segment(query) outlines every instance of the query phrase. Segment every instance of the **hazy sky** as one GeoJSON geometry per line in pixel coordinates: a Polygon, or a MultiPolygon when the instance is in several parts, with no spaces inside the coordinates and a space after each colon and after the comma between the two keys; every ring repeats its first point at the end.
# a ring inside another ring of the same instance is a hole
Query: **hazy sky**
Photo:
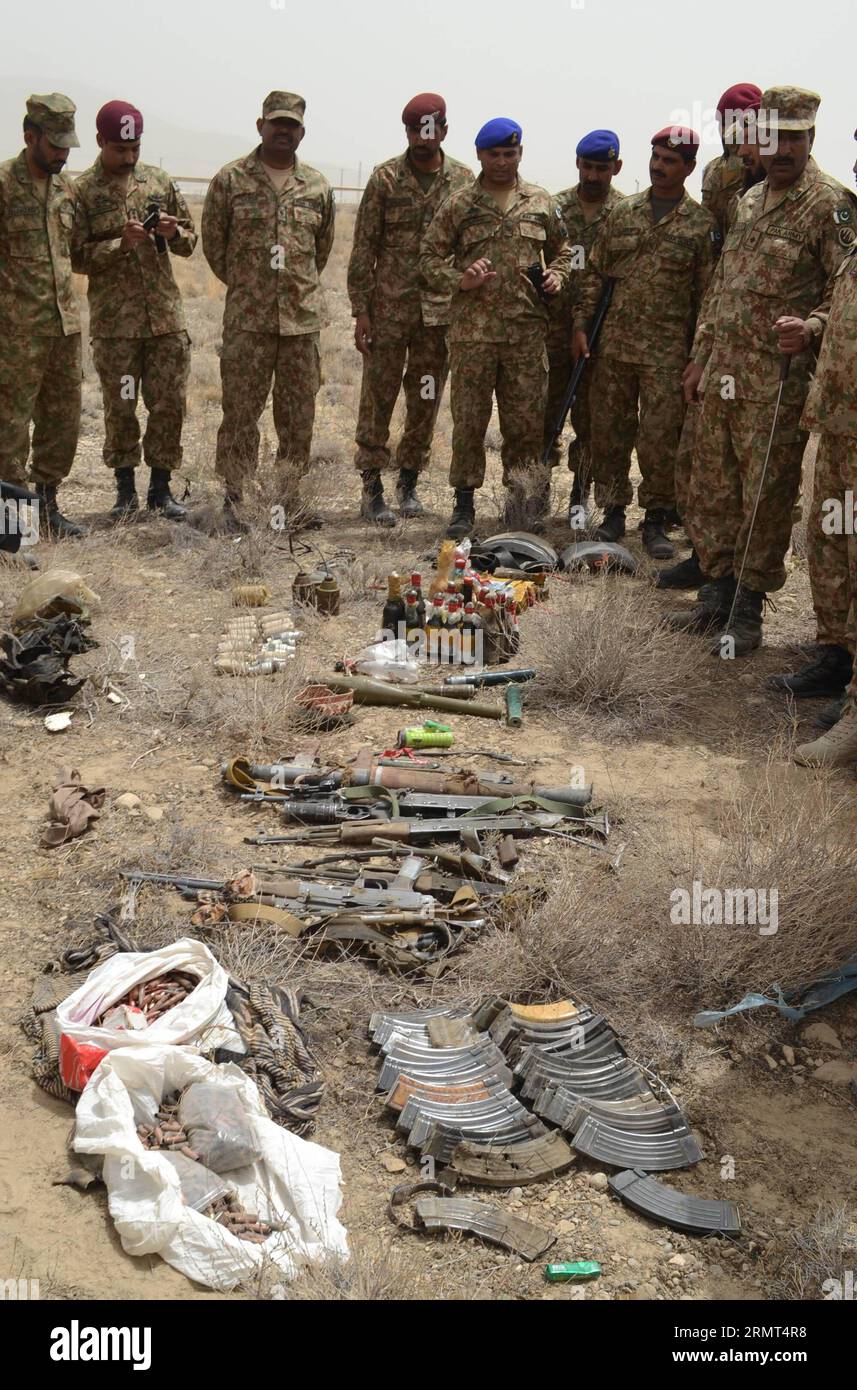
{"type": "Polygon", "coordinates": [[[181,174],[209,173],[213,165],[251,149],[262,98],[273,87],[300,92],[308,100],[307,135],[301,152],[306,161],[363,173],[404,146],[399,114],[407,98],[423,89],[441,91],[449,102],[449,152],[472,164],[474,132],[496,114],[513,116],[524,127],[524,176],[556,190],[574,181],[574,147],[583,132],[603,125],[619,132],[625,164],[619,183],[626,193],[646,184],[650,134],[681,115],[707,138],[690,191],[698,191],[701,163],[720,152],[711,122],[718,95],[735,81],[804,86],[822,93],[815,152],[821,166],[852,187],[857,109],[853,66],[857,21],[852,0],[780,0],[775,5],[621,0],[459,0],[453,4],[422,0],[171,0],[42,1],[7,8],[3,23],[3,157],[18,150],[24,99],[31,90],[63,90],[77,100],[83,149],[73,155],[72,167],[84,167],[94,155],[93,122],[98,103],[113,96],[133,100],[158,126],[158,148],[144,145],[143,157],[181,174]]]}

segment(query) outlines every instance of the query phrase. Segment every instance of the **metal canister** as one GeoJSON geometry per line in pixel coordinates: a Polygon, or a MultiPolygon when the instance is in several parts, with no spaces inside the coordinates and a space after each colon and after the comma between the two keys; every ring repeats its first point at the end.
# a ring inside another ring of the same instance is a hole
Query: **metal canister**
{"type": "Polygon", "coordinates": [[[317,608],[317,589],[327,576],[324,572],[305,572],[301,571],[295,577],[292,587],[292,596],[296,604],[317,608]]]}
{"type": "Polygon", "coordinates": [[[316,589],[316,605],[320,613],[329,616],[338,615],[340,611],[341,597],[339,586],[333,576],[328,573],[321,584],[316,589]]]}
{"type": "Polygon", "coordinates": [[[299,572],[293,581],[292,594],[295,603],[313,607],[320,613],[326,616],[339,614],[341,597],[338,583],[328,571],[315,572],[299,572]]]}

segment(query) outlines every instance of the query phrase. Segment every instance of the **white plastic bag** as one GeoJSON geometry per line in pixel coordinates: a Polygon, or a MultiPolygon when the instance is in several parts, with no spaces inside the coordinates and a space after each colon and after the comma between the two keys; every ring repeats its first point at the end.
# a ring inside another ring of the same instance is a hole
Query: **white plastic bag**
{"type": "Polygon", "coordinates": [[[177,1114],[179,1122],[188,1136],[190,1147],[207,1167],[219,1174],[230,1172],[237,1167],[250,1165],[261,1156],[254,1146],[254,1137],[239,1096],[221,1086],[196,1083],[185,1091],[181,1098],[177,1114]]]}
{"type": "Polygon", "coordinates": [[[255,1083],[233,1064],[218,1066],[184,1047],[131,1046],[114,1050],[103,1059],[77,1104],[74,1151],[102,1155],[109,1208],[124,1250],[134,1256],[156,1253],[195,1282],[225,1292],[250,1279],[271,1261],[291,1279],[302,1262],[320,1260],[327,1255],[348,1256],[346,1231],[337,1218],[342,1199],[339,1155],[291,1133],[269,1120],[255,1083]],[[163,1153],[143,1148],[136,1125],[150,1123],[163,1097],[196,1082],[214,1083],[237,1092],[261,1153],[260,1161],[229,1173],[230,1184],[247,1210],[284,1227],[259,1244],[243,1241],[183,1202],[179,1175],[163,1153]]]}
{"type": "Polygon", "coordinates": [[[181,1152],[162,1150],[161,1156],[176,1172],[179,1179],[181,1193],[184,1204],[200,1212],[206,1211],[217,1198],[230,1192],[231,1188],[229,1183],[200,1162],[191,1159],[181,1152]]]}
{"type": "Polygon", "coordinates": [[[358,674],[400,684],[416,684],[421,678],[419,663],[412,649],[404,639],[394,639],[380,642],[361,651],[355,660],[355,669],[358,674]]]}
{"type": "Polygon", "coordinates": [[[210,1051],[223,1047],[242,1055],[245,1049],[225,1001],[229,977],[203,942],[184,938],[164,948],[146,953],[116,953],[92,971],[83,985],[57,1007],[57,1017],[60,1033],[78,1044],[86,1044],[109,1052],[114,1048],[155,1043],[187,1045],[210,1051]],[[183,1001],[149,1025],[131,1030],[114,1027],[96,1026],[96,1021],[135,985],[158,977],[173,969],[183,969],[200,976],[200,983],[183,1001]]]}

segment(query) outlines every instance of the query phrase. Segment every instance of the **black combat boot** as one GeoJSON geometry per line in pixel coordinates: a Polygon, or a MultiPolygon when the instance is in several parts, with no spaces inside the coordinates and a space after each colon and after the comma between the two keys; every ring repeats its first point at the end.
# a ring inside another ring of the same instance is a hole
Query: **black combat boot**
{"type": "Polygon", "coordinates": [[[597,529],[596,534],[597,539],[604,542],[613,543],[620,541],[626,534],[626,509],[621,506],[612,506],[605,509],[604,516],[602,523],[597,529]]]}
{"type": "Polygon", "coordinates": [[[53,538],[83,538],[87,533],[86,529],[72,522],[60,512],[57,502],[57,486],[37,483],[35,490],[39,499],[39,523],[41,532],[53,538]]]}
{"type": "Polygon", "coordinates": [[[172,496],[169,485],[171,473],[167,470],[151,468],[150,481],[147,497],[147,509],[151,511],[158,511],[168,519],[176,521],[186,520],[187,514],[186,509],[177,503],[172,496]]]}
{"type": "Polygon", "coordinates": [[[380,471],[376,470],[369,470],[362,473],[363,485],[360,513],[361,518],[381,527],[393,527],[396,523],[395,515],[385,502],[380,471]]]}
{"type": "Polygon", "coordinates": [[[110,514],[114,519],[121,520],[140,510],[135,484],[135,472],[133,468],[121,468],[116,471],[116,483],[117,491],[116,500],[110,514]]]}
{"type": "Polygon", "coordinates": [[[709,581],[702,571],[698,556],[694,550],[689,557],[676,565],[660,572],[656,581],[655,587],[662,590],[671,589],[685,590],[698,589],[709,581]]]}
{"type": "Polygon", "coordinates": [[[763,610],[766,597],[764,593],[751,590],[742,585],[739,589],[731,623],[724,623],[720,631],[715,634],[711,643],[712,654],[723,656],[725,652],[729,658],[748,655],[762,645],[763,610]],[[731,644],[727,649],[726,642],[731,644]]]}
{"type": "Polygon", "coordinates": [[[662,509],[646,511],[641,529],[643,546],[647,552],[653,559],[660,560],[673,559],[676,554],[676,550],[666,533],[666,511],[662,509]]]}
{"type": "Polygon", "coordinates": [[[677,508],[673,507],[665,511],[664,527],[668,531],[679,529],[683,526],[683,520],[677,508]]]}
{"type": "Polygon", "coordinates": [[[400,513],[403,518],[417,518],[424,515],[424,509],[418,498],[416,490],[419,477],[418,471],[402,469],[399,474],[397,489],[400,513]]]}
{"type": "Polygon", "coordinates": [[[776,675],[768,679],[766,683],[768,689],[790,695],[797,699],[805,698],[838,697],[844,693],[853,676],[853,659],[845,647],[826,643],[820,647],[816,658],[796,673],[776,675]]]}
{"type": "Polygon", "coordinates": [[[459,539],[470,535],[475,525],[475,511],[474,498],[475,488],[456,489],[454,509],[446,534],[448,538],[459,539]]]}
{"type": "Polygon", "coordinates": [[[705,583],[699,590],[698,603],[695,608],[667,614],[663,622],[674,631],[705,632],[725,624],[730,612],[735,591],[736,582],[733,574],[705,583]]]}

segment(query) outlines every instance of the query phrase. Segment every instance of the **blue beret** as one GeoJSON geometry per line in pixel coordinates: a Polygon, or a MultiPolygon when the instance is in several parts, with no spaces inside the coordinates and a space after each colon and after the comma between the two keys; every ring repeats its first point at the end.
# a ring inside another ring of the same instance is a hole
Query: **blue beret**
{"type": "Polygon", "coordinates": [[[523,132],[521,127],[515,122],[509,118],[495,118],[483,126],[476,137],[476,149],[480,150],[503,146],[519,146],[522,142],[523,132]]]}
{"type": "Polygon", "coordinates": [[[619,139],[615,132],[608,130],[594,130],[583,137],[577,146],[576,153],[578,157],[599,161],[610,161],[618,158],[620,151],[619,139]]]}

